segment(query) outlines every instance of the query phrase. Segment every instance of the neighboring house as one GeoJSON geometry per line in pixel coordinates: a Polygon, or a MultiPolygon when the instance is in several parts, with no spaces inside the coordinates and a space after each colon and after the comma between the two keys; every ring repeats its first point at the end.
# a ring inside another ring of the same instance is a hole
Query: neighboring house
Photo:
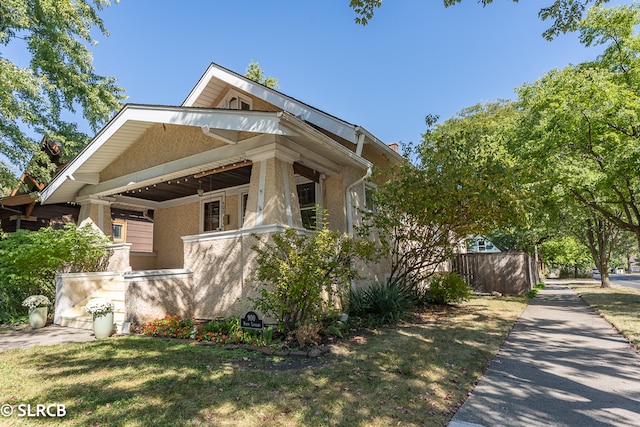
{"type": "Polygon", "coordinates": [[[472,253],[497,253],[502,251],[497,247],[489,240],[484,236],[478,235],[469,240],[467,244],[467,252],[472,253]]]}
{"type": "MultiPolygon", "coordinates": [[[[139,323],[168,313],[199,318],[244,314],[247,310],[246,299],[252,293],[252,284],[248,280],[255,267],[256,236],[264,238],[287,227],[308,229],[316,226],[315,205],[321,205],[328,213],[329,228],[351,234],[371,200],[366,195],[376,187],[368,181],[373,167],[384,167],[402,160],[395,147],[389,147],[363,128],[344,121],[212,63],[181,106],[127,105],[101,130],[78,156],[69,162],[41,192],[42,205],[73,202],[80,206],[79,221],[90,220],[115,241],[112,272],[97,275],[77,274],[63,275],[59,282],[56,309],[56,323],[80,326],[81,308],[92,295],[106,295],[120,302],[121,320],[139,323]],[[126,243],[133,232],[151,236],[137,246],[126,243]],[[134,220],[143,227],[131,227],[134,220]]],[[[362,283],[372,283],[385,278],[386,264],[361,269],[362,283]]]]}
{"type": "MultiPolygon", "coordinates": [[[[0,229],[4,232],[14,232],[18,229],[24,229],[33,231],[50,226],[56,227],[66,222],[74,222],[78,220],[79,207],[65,202],[43,206],[38,202],[37,193],[43,189],[45,185],[25,171],[20,178],[19,183],[9,196],[0,198],[0,229]]],[[[51,161],[57,168],[61,167],[61,150],[59,144],[45,137],[41,145],[41,150],[46,153],[51,161]]]]}

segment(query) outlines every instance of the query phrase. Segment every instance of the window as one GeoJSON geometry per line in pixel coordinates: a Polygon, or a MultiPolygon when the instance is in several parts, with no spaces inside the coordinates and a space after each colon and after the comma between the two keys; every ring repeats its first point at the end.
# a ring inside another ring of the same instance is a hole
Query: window
{"type": "Polygon", "coordinates": [[[374,185],[370,184],[365,184],[365,198],[364,207],[366,211],[371,212],[375,212],[375,202],[376,188],[374,185]]]}
{"type": "Polygon", "coordinates": [[[121,243],[126,241],[126,221],[122,220],[112,220],[112,236],[113,242],[117,242],[121,243]]]}
{"type": "Polygon", "coordinates": [[[240,200],[241,206],[240,205],[241,211],[241,222],[240,220],[241,227],[244,223],[246,212],[248,197],[248,193],[242,193],[241,196],[240,200]]]}
{"type": "Polygon", "coordinates": [[[203,203],[203,209],[202,213],[203,217],[203,232],[217,231],[222,229],[221,218],[221,209],[222,205],[220,197],[203,203]]]}
{"type": "Polygon", "coordinates": [[[300,184],[297,185],[297,192],[302,220],[303,228],[310,229],[317,229],[316,196],[316,185],[313,181],[308,183],[300,184]]]}
{"type": "Polygon", "coordinates": [[[252,105],[251,98],[243,96],[234,90],[230,90],[227,94],[218,105],[218,108],[224,108],[238,110],[251,110],[252,105]]]}

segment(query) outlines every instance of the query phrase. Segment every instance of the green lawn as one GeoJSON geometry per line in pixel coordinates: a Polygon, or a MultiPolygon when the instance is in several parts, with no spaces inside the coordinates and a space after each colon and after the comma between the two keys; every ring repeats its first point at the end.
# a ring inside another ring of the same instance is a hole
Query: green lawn
{"type": "Polygon", "coordinates": [[[610,288],[601,288],[597,282],[593,284],[570,284],[571,288],[588,304],[627,338],[636,348],[640,348],[640,290],[614,285],[610,288]]]}
{"type": "Polygon", "coordinates": [[[266,356],[259,352],[198,345],[192,342],[135,336],[121,337],[87,343],[34,348],[0,353],[0,406],[10,403],[15,415],[0,419],[0,424],[15,425],[59,424],[73,426],[152,426],[200,425],[209,426],[444,426],[477,382],[525,306],[525,298],[475,298],[458,308],[426,311],[400,326],[353,332],[349,339],[333,345],[330,353],[317,358],[303,358],[266,356]],[[66,412],[65,418],[20,417],[16,415],[19,404],[63,404],[66,412]]]}

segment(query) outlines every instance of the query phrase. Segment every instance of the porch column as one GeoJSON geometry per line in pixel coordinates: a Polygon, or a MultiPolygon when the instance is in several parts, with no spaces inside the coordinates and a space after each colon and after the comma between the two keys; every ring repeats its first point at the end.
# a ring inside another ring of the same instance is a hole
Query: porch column
{"type": "Polygon", "coordinates": [[[247,157],[253,162],[249,191],[243,228],[251,228],[265,225],[278,224],[293,227],[302,227],[302,222],[294,177],[293,163],[300,158],[299,153],[274,143],[246,152],[247,157]]]}
{"type": "Polygon", "coordinates": [[[112,236],[112,229],[111,212],[110,207],[111,203],[108,201],[88,197],[77,201],[80,205],[80,209],[78,221],[78,224],[82,223],[85,219],[90,218],[97,227],[107,236],[112,236]]]}

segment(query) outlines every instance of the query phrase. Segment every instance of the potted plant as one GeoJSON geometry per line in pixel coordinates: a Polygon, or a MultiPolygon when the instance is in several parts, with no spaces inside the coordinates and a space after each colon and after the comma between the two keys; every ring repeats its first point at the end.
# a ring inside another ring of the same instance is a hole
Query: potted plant
{"type": "Polygon", "coordinates": [[[114,329],[113,316],[114,307],[111,301],[105,298],[93,298],[85,305],[85,311],[93,316],[93,328],[96,339],[108,338],[113,332],[114,329]]]}
{"type": "Polygon", "coordinates": [[[22,306],[29,307],[29,324],[33,330],[45,326],[48,314],[48,309],[51,304],[50,300],[45,295],[31,295],[22,302],[22,306]]]}

